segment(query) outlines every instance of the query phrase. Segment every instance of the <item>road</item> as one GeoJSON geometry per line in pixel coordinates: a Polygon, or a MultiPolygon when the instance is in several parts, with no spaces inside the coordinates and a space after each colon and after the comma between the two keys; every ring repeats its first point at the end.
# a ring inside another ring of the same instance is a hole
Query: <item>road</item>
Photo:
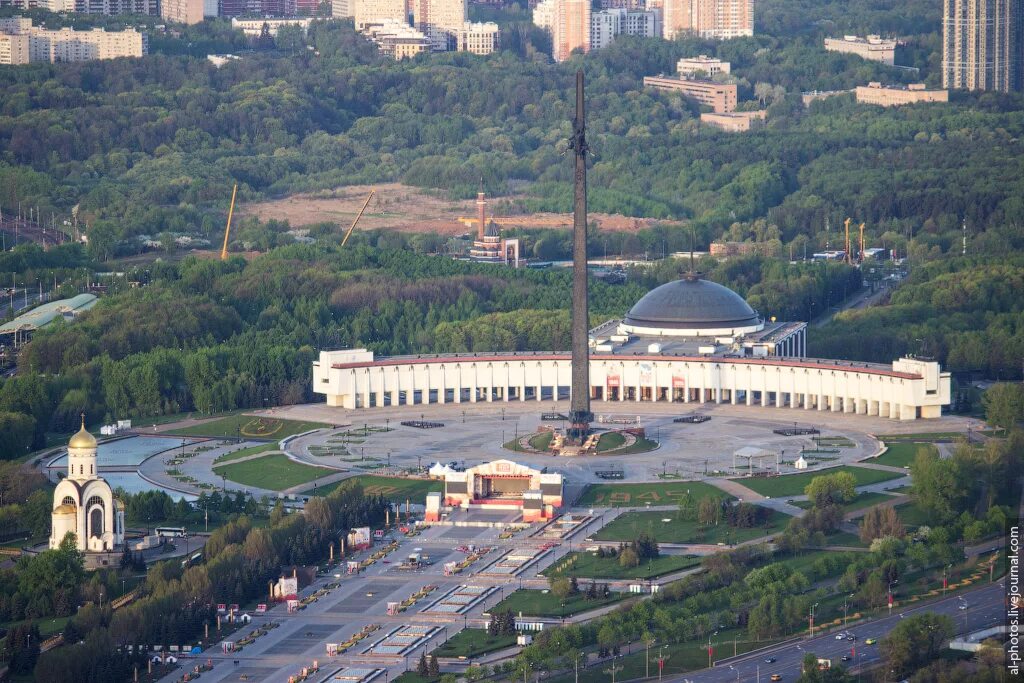
{"type": "Polygon", "coordinates": [[[799,678],[802,659],[809,652],[849,668],[854,662],[840,662],[842,655],[853,655],[854,645],[857,666],[873,665],[881,660],[878,645],[865,645],[865,639],[881,639],[902,619],[927,612],[946,614],[954,618],[958,635],[1004,622],[1005,595],[1001,583],[997,582],[962,594],[968,609],[960,610],[961,597],[955,596],[917,607],[894,610],[892,616],[850,627],[848,631],[857,637],[856,641],[836,640],[836,632],[795,643],[789,643],[754,654],[731,659],[710,669],[665,678],[665,683],[727,683],[731,681],[751,682],[768,681],[771,674],[780,674],[783,681],[793,681],[799,678]],[[776,658],[774,663],[765,662],[767,658],[776,658]]]}

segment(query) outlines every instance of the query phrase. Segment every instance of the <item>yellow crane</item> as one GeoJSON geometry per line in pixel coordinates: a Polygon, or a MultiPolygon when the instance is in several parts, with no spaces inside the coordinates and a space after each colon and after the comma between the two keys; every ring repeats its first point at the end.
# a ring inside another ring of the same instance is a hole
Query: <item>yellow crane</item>
{"type": "Polygon", "coordinates": [[[342,247],[345,246],[353,231],[375,193],[375,190],[371,190],[364,203],[346,233],[341,244],[342,247]]]}
{"type": "Polygon", "coordinates": [[[228,259],[228,246],[230,230],[237,190],[237,183],[234,184],[227,222],[220,258],[222,261],[228,259]]]}
{"type": "Polygon", "coordinates": [[[859,262],[863,262],[864,258],[865,245],[864,236],[865,223],[862,222],[859,227],[859,254],[858,258],[859,262]]]}
{"type": "Polygon", "coordinates": [[[847,264],[851,263],[851,257],[850,253],[851,249],[850,236],[849,229],[851,221],[851,218],[848,217],[844,222],[845,230],[845,259],[844,259],[847,264]]]}

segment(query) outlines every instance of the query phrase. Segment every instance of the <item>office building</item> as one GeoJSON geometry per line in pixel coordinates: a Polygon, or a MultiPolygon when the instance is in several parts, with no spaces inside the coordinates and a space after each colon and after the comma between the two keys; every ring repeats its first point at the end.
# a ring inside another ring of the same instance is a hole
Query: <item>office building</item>
{"type": "Polygon", "coordinates": [[[677,63],[677,71],[680,76],[685,77],[691,77],[702,74],[706,78],[712,78],[721,74],[731,74],[731,63],[703,55],[696,57],[689,57],[680,59],[677,63]]]}
{"type": "Polygon", "coordinates": [[[765,120],[767,113],[763,110],[758,111],[713,113],[703,112],[700,116],[701,122],[726,132],[747,132],[756,124],[765,120]]]}
{"type": "Polygon", "coordinates": [[[727,39],[753,35],[753,0],[663,0],[663,17],[664,37],[671,39],[681,34],[692,34],[704,38],[727,39]]]}
{"type": "Polygon", "coordinates": [[[853,54],[857,55],[866,60],[875,61],[890,65],[895,65],[895,50],[899,41],[882,39],[877,35],[869,35],[864,38],[851,35],[847,35],[842,38],[824,38],[824,46],[826,51],[853,54]]]}
{"type": "Polygon", "coordinates": [[[1021,89],[1021,74],[1022,4],[1021,0],[943,0],[942,73],[943,88],[1006,91],[1021,89]]]}
{"type": "Polygon", "coordinates": [[[856,102],[872,104],[888,107],[925,102],[948,102],[948,90],[928,90],[923,82],[918,84],[885,86],[878,82],[872,82],[865,86],[857,86],[856,91],[856,102]]]}
{"type": "Polygon", "coordinates": [[[644,86],[660,90],[681,92],[685,97],[711,107],[714,112],[721,113],[734,111],[737,101],[737,86],[733,84],[727,84],[696,80],[692,80],[661,76],[645,77],[643,81],[644,86]]]}
{"type": "Polygon", "coordinates": [[[161,0],[161,5],[160,16],[166,21],[190,25],[201,23],[204,18],[204,0],[161,0]]]}
{"type": "Polygon", "coordinates": [[[350,0],[352,14],[355,21],[356,30],[362,30],[371,24],[382,24],[387,22],[390,27],[394,22],[408,24],[409,16],[406,0],[350,0]]]}
{"type": "Polygon", "coordinates": [[[468,52],[479,55],[488,55],[498,50],[500,31],[498,25],[492,22],[478,23],[466,22],[458,33],[457,47],[458,51],[468,52]]]}

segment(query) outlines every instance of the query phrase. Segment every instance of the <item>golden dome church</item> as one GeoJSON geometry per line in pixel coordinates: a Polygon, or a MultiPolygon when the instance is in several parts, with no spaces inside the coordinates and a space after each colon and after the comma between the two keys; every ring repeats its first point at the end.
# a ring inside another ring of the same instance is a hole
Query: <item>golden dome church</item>
{"type": "Polygon", "coordinates": [[[68,475],[58,483],[54,492],[51,532],[49,543],[51,549],[57,548],[68,533],[76,534],[76,546],[81,552],[107,553],[120,549],[124,542],[124,507],[120,500],[115,499],[110,485],[98,475],[97,456],[98,445],[96,439],[84,428],[84,415],[81,428],[71,439],[68,446],[68,475]]]}

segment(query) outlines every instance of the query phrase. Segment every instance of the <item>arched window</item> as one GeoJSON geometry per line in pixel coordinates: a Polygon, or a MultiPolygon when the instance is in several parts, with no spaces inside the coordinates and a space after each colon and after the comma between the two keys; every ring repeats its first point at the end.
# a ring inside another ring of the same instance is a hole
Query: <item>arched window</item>
{"type": "Polygon", "coordinates": [[[77,502],[75,498],[71,496],[65,496],[62,500],[62,505],[68,505],[77,506],[77,502]]]}
{"type": "Polygon", "coordinates": [[[105,508],[103,499],[98,496],[91,496],[88,500],[86,507],[88,511],[88,519],[89,523],[88,536],[93,537],[101,537],[103,533],[105,508]]]}

